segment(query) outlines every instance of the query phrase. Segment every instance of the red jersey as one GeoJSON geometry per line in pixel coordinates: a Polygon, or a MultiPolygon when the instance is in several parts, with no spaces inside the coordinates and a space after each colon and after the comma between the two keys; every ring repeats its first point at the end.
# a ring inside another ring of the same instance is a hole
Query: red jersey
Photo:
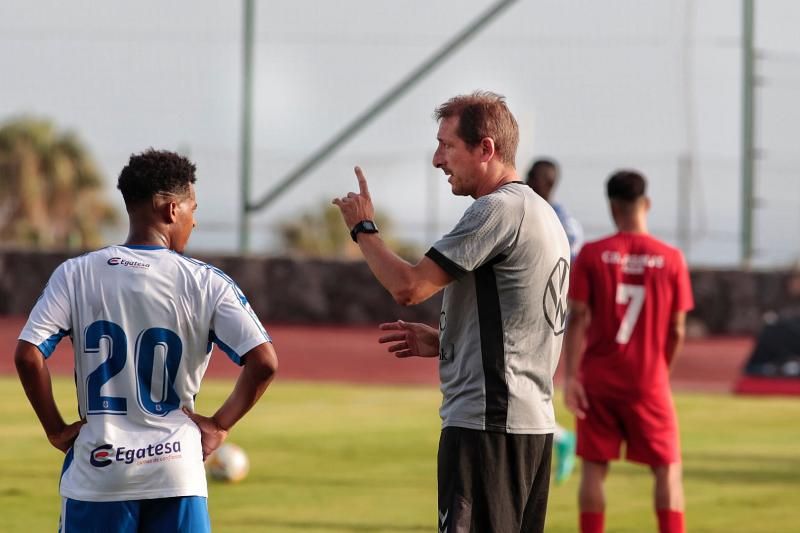
{"type": "Polygon", "coordinates": [[[580,378],[587,391],[598,394],[630,397],[668,385],[669,377],[666,350],[670,321],[673,313],[690,310],[694,305],[687,265],[680,250],[670,246],[647,234],[618,233],[604,239],[586,244],[581,250],[572,267],[569,294],[570,298],[587,304],[592,315],[587,334],[587,342],[580,366],[580,378]]]}

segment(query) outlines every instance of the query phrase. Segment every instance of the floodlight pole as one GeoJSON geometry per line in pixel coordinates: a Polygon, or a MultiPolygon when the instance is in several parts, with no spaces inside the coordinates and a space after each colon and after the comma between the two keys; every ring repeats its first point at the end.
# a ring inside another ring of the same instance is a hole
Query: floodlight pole
{"type": "Polygon", "coordinates": [[[742,0],[742,107],[741,162],[741,260],[743,269],[750,269],[754,254],[753,243],[753,213],[755,205],[754,190],[754,161],[755,155],[754,136],[754,119],[755,115],[754,92],[754,0],[742,0]]]}
{"type": "Polygon", "coordinates": [[[251,185],[252,114],[253,62],[255,8],[253,0],[244,0],[243,5],[243,65],[241,114],[240,163],[240,186],[239,241],[239,253],[248,253],[250,243],[249,212],[248,207],[251,185]]]}
{"type": "Polygon", "coordinates": [[[500,0],[472,22],[449,41],[440,49],[354,119],[327,142],[285,177],[258,201],[247,204],[247,210],[252,212],[261,210],[270,204],[292,185],[297,182],[338,148],[369,124],[374,119],[427,75],[446,58],[517,0],[500,0]]]}
{"type": "Polygon", "coordinates": [[[677,242],[688,261],[691,255],[692,233],[694,163],[697,143],[696,138],[695,116],[693,86],[693,62],[692,57],[694,34],[694,24],[695,12],[692,0],[685,0],[684,5],[684,16],[682,42],[680,60],[682,68],[682,79],[685,140],[685,152],[678,157],[678,183],[677,242]]]}
{"type": "Polygon", "coordinates": [[[691,155],[687,152],[680,156],[678,162],[678,195],[677,230],[677,241],[679,247],[687,258],[690,256],[692,239],[691,231],[692,199],[692,188],[693,160],[691,155]]]}

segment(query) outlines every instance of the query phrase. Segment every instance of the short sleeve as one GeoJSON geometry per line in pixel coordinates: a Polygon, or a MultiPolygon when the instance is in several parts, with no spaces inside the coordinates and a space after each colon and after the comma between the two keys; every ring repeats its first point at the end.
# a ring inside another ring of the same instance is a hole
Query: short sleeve
{"type": "Polygon", "coordinates": [[[491,195],[487,195],[476,200],[466,211],[453,230],[436,242],[426,255],[452,276],[458,279],[507,251],[515,241],[521,220],[513,215],[513,208],[504,204],[502,200],[491,195]]]}
{"type": "Polygon", "coordinates": [[[45,358],[50,357],[58,344],[63,337],[71,334],[72,324],[71,309],[66,274],[66,263],[62,263],[53,273],[30,314],[27,322],[19,336],[19,340],[28,342],[36,346],[45,358]]]}
{"type": "Polygon", "coordinates": [[[570,271],[570,281],[568,294],[570,299],[586,303],[589,303],[590,295],[589,262],[589,254],[586,248],[583,248],[572,263],[570,271]]]}
{"type": "Polygon", "coordinates": [[[209,340],[217,345],[236,364],[243,364],[242,357],[249,351],[261,344],[272,341],[270,337],[255,314],[243,293],[234,282],[225,276],[227,284],[212,316],[209,340]]]}
{"type": "Polygon", "coordinates": [[[689,270],[682,252],[676,251],[678,268],[675,277],[675,295],[673,307],[673,312],[689,311],[694,308],[694,303],[690,277],[689,270]]]}

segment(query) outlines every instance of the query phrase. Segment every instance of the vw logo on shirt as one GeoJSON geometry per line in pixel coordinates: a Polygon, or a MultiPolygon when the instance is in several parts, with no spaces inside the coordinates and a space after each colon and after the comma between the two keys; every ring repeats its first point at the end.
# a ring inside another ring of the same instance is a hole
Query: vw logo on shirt
{"type": "Polygon", "coordinates": [[[548,323],[553,330],[555,335],[559,335],[563,333],[566,325],[567,309],[567,296],[569,272],[569,264],[566,259],[560,258],[550,274],[543,297],[543,308],[545,317],[548,323]]]}

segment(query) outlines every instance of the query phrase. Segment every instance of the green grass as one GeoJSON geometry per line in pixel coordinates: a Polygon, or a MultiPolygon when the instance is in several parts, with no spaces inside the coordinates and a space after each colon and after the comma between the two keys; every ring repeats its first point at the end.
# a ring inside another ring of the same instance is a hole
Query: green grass
{"type": "MultiPolygon", "coordinates": [[[[252,464],[250,476],[239,485],[210,484],[210,507],[214,532],[424,532],[436,530],[435,456],[438,439],[438,391],[431,388],[368,387],[277,382],[261,402],[235,429],[229,440],[246,448],[252,464]]],[[[688,529],[694,533],[739,531],[773,533],[795,531],[800,518],[797,496],[800,485],[799,429],[800,401],[789,399],[736,398],[728,396],[685,394],[676,396],[683,438],[688,529]]],[[[49,447],[15,378],[0,376],[0,518],[3,532],[55,531],[59,509],[57,482],[61,464],[60,453],[49,447]]],[[[607,529],[611,532],[639,532],[656,530],[650,501],[651,481],[646,468],[615,462],[607,483],[607,529]]],[[[547,532],[575,532],[577,475],[564,485],[551,490],[547,532]]],[[[198,411],[207,413],[219,404],[232,386],[228,381],[207,381],[198,399],[198,411]]],[[[70,379],[60,378],[54,383],[63,413],[74,413],[74,389],[70,379]]]]}

